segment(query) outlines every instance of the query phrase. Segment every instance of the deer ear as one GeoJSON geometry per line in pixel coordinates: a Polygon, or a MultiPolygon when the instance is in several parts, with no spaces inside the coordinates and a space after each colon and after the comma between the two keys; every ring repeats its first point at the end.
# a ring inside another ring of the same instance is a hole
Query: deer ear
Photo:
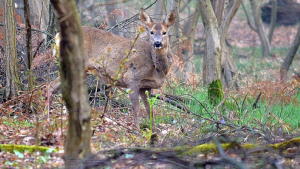
{"type": "Polygon", "coordinates": [[[150,16],[146,13],[145,13],[144,9],[141,8],[140,15],[139,17],[142,22],[148,26],[150,26],[153,22],[150,16]]]}
{"type": "Polygon", "coordinates": [[[173,11],[167,16],[165,21],[164,22],[168,28],[169,27],[172,26],[175,22],[176,19],[175,10],[171,10],[173,11]]]}

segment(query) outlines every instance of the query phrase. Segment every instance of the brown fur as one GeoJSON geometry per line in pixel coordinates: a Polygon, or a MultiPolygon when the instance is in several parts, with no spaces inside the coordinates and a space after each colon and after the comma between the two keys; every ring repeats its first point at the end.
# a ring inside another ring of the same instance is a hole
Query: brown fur
{"type": "Polygon", "coordinates": [[[165,33],[175,20],[175,16],[172,12],[164,23],[153,23],[152,19],[142,10],[140,16],[141,21],[145,24],[150,33],[152,31],[161,38],[162,48],[154,48],[153,43],[139,39],[138,38],[129,56],[128,53],[133,44],[133,40],[118,36],[106,31],[90,27],[83,26],[84,48],[87,59],[86,67],[88,72],[92,72],[100,77],[100,81],[113,86],[117,86],[131,89],[129,96],[132,103],[135,120],[136,125],[137,124],[140,111],[139,106],[139,97],[140,95],[150,116],[150,110],[148,100],[145,92],[147,91],[151,92],[151,89],[159,89],[163,84],[172,62],[172,57],[170,50],[168,37],[165,33]]]}

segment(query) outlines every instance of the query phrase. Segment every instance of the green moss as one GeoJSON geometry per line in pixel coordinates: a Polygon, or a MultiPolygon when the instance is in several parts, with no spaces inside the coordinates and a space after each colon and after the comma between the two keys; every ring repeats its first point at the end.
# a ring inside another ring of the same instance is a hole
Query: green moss
{"type": "Polygon", "coordinates": [[[208,89],[208,96],[209,100],[212,105],[216,105],[220,103],[224,97],[223,89],[221,80],[217,79],[219,80],[215,80],[210,83],[208,89]]]}
{"type": "MultiPolygon", "coordinates": [[[[203,154],[212,153],[217,153],[217,145],[213,143],[206,143],[208,144],[203,144],[188,148],[186,147],[182,147],[181,149],[177,148],[177,150],[181,150],[177,153],[179,153],[182,155],[186,155],[191,156],[203,153],[203,154]],[[183,150],[186,149],[188,150],[185,151],[183,150]]],[[[247,150],[259,147],[269,147],[275,149],[273,150],[285,149],[290,146],[300,145],[300,138],[298,137],[297,137],[290,140],[284,142],[273,144],[264,145],[254,144],[241,144],[240,147],[247,150]]],[[[235,143],[224,143],[220,145],[225,150],[232,149],[236,147],[237,144],[235,143]]]]}
{"type": "Polygon", "coordinates": [[[15,150],[21,152],[25,152],[25,151],[29,152],[33,152],[37,151],[44,152],[44,153],[47,152],[52,151],[50,152],[55,152],[58,150],[51,148],[42,146],[28,145],[23,145],[7,144],[0,144],[0,151],[14,152],[13,151],[15,150]]]}

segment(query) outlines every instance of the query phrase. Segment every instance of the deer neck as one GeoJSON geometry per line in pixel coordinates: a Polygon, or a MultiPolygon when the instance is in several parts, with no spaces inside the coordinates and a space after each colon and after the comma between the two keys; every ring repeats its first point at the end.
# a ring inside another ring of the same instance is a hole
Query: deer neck
{"type": "Polygon", "coordinates": [[[160,49],[156,49],[152,48],[151,55],[152,53],[152,58],[155,68],[158,73],[163,73],[163,75],[166,75],[168,72],[171,65],[172,60],[171,56],[169,52],[169,46],[165,46],[165,47],[160,49]]]}

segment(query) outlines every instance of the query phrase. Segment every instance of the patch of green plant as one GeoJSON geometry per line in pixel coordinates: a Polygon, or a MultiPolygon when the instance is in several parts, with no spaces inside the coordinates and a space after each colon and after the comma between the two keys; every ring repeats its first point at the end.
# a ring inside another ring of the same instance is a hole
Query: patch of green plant
{"type": "MultiPolygon", "coordinates": [[[[192,112],[199,115],[194,117],[200,120],[202,118],[209,118],[218,121],[223,120],[222,117],[223,117],[225,121],[241,126],[245,125],[251,127],[272,127],[274,128],[279,127],[283,128],[287,132],[293,129],[300,127],[300,118],[299,114],[300,110],[300,92],[294,96],[295,103],[293,102],[287,104],[281,103],[273,104],[269,104],[265,101],[259,100],[256,107],[252,106],[257,98],[248,97],[244,97],[234,98],[230,96],[225,96],[225,100],[223,105],[219,106],[217,110],[215,106],[210,103],[208,97],[207,92],[207,88],[200,88],[194,89],[179,85],[171,89],[168,89],[168,93],[178,96],[182,97],[187,98],[184,103],[192,112]]],[[[203,132],[209,132],[212,126],[208,123],[206,124],[209,126],[201,126],[203,132]]],[[[159,119],[169,119],[165,117],[159,119]]]]}
{"type": "Polygon", "coordinates": [[[2,118],[3,121],[2,122],[3,124],[11,127],[34,127],[34,124],[27,120],[21,120],[10,118],[5,118],[7,119],[2,118]]]}

